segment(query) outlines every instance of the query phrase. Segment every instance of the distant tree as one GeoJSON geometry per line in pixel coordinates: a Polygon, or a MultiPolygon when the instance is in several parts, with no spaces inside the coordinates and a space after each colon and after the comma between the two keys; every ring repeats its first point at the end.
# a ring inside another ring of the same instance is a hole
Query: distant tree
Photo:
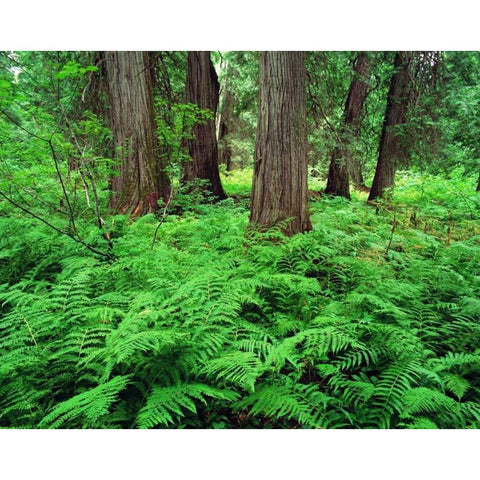
{"type": "Polygon", "coordinates": [[[261,53],[259,86],[260,84],[258,123],[250,221],[262,227],[270,227],[288,219],[283,231],[288,235],[311,230],[308,208],[306,105],[305,76],[305,52],[270,51],[261,53]]]}
{"type": "Polygon", "coordinates": [[[358,139],[363,106],[368,92],[368,76],[373,62],[370,55],[366,52],[360,52],[355,60],[354,67],[354,73],[345,105],[343,122],[340,128],[339,136],[341,143],[336,146],[332,153],[330,164],[327,184],[325,193],[334,195],[343,196],[350,199],[349,182],[349,174],[351,173],[355,185],[358,186],[363,183],[360,164],[355,160],[351,150],[351,145],[353,138],[358,139]]]}
{"type": "Polygon", "coordinates": [[[225,164],[227,172],[228,171],[232,170],[232,150],[230,142],[230,137],[233,132],[234,127],[233,112],[233,103],[234,99],[230,90],[228,75],[228,65],[227,67],[226,79],[224,84],[219,112],[218,131],[219,164],[225,164]]]}
{"type": "Polygon", "coordinates": [[[393,187],[395,171],[398,162],[405,154],[404,146],[401,142],[402,137],[400,127],[405,121],[409,97],[409,71],[413,56],[413,52],[396,52],[394,59],[394,72],[391,78],[390,86],[387,98],[387,103],[382,130],[379,148],[377,165],[373,182],[369,197],[369,200],[373,200],[378,197],[382,197],[386,188],[393,187]]]}
{"type": "Polygon", "coordinates": [[[228,156],[227,170],[242,168],[253,165],[256,137],[258,109],[259,52],[250,51],[246,52],[232,51],[230,52],[221,52],[219,68],[220,94],[218,124],[219,156],[219,164],[225,163],[228,156]]]}
{"type": "Polygon", "coordinates": [[[405,156],[402,168],[408,168],[413,165],[423,169],[436,163],[442,155],[442,150],[446,144],[444,133],[441,123],[442,112],[445,108],[446,84],[446,71],[443,53],[438,51],[416,51],[413,56],[409,71],[410,83],[406,125],[404,129],[404,135],[408,142],[408,155],[405,156]]]}
{"type": "Polygon", "coordinates": [[[111,194],[109,205],[115,213],[128,213],[137,216],[156,211],[158,207],[158,200],[162,198],[167,201],[170,191],[169,179],[159,155],[152,89],[152,80],[148,65],[148,52],[135,51],[137,52],[106,52],[104,57],[110,109],[110,120],[116,154],[119,161],[116,174],[111,179],[111,194]]]}
{"type": "Polygon", "coordinates": [[[215,119],[219,98],[219,84],[216,72],[210,58],[210,52],[206,51],[197,52],[191,50],[188,54],[186,103],[196,104],[201,109],[209,109],[213,115],[213,119],[194,125],[193,138],[188,141],[188,150],[192,161],[184,162],[182,174],[182,182],[186,183],[198,179],[207,180],[206,189],[212,193],[217,199],[225,199],[226,195],[221,184],[218,166],[218,149],[215,125],[215,119]]]}

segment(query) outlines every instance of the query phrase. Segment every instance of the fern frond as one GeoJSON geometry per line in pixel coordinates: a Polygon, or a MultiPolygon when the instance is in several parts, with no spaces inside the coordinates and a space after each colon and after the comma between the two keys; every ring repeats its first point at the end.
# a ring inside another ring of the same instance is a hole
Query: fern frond
{"type": "Polygon", "coordinates": [[[180,421],[188,412],[195,414],[197,412],[196,401],[205,404],[207,403],[207,398],[216,399],[231,402],[238,398],[238,394],[234,392],[227,390],[215,388],[204,384],[196,383],[191,384],[184,384],[168,387],[155,386],[148,397],[146,405],[142,408],[138,414],[136,422],[139,428],[151,428],[158,425],[166,427],[173,423],[180,421]]]}
{"type": "Polygon", "coordinates": [[[285,418],[290,420],[294,420],[301,424],[311,428],[323,428],[327,406],[331,398],[319,391],[317,387],[312,385],[290,384],[281,384],[263,385],[254,392],[236,403],[233,407],[237,410],[241,410],[248,409],[249,415],[255,416],[260,415],[278,420],[285,418]]]}
{"type": "Polygon", "coordinates": [[[445,388],[452,393],[460,400],[462,399],[471,386],[469,381],[459,375],[449,374],[451,373],[445,373],[443,376],[445,383],[445,388]]]}
{"type": "Polygon", "coordinates": [[[130,376],[117,376],[108,382],[86,391],[56,405],[51,412],[46,415],[39,424],[39,427],[45,428],[58,428],[64,426],[74,427],[79,426],[93,427],[100,418],[108,413],[113,404],[117,401],[119,393],[124,390],[130,381],[130,376]]]}
{"type": "Polygon", "coordinates": [[[405,392],[402,399],[404,408],[400,417],[407,418],[417,414],[436,414],[437,419],[445,418],[448,423],[444,426],[458,428],[465,428],[465,422],[461,410],[461,405],[451,398],[438,391],[422,387],[417,387],[405,392]],[[441,416],[437,415],[440,413],[444,415],[441,416]]]}
{"type": "Polygon", "coordinates": [[[217,380],[221,380],[230,384],[237,385],[249,391],[254,391],[256,379],[261,376],[264,370],[262,363],[253,352],[239,352],[232,352],[210,361],[201,369],[200,373],[217,380]]]}

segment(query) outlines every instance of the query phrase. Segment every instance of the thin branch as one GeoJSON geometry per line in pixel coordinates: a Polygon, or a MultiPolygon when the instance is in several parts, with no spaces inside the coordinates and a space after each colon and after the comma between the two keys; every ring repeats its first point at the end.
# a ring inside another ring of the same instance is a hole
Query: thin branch
{"type": "Polygon", "coordinates": [[[386,259],[393,239],[394,232],[396,228],[397,224],[396,216],[395,213],[394,213],[392,226],[390,238],[386,249],[384,255],[384,256],[386,259]]]}
{"type": "Polygon", "coordinates": [[[55,166],[56,171],[62,188],[63,194],[68,206],[69,210],[70,221],[72,222],[72,226],[76,234],[77,232],[75,225],[73,211],[66,190],[61,173],[59,169],[58,161],[55,150],[53,146],[51,138],[47,139],[43,138],[23,127],[19,122],[6,112],[2,109],[0,109],[0,113],[1,113],[19,128],[25,132],[29,135],[35,138],[48,144],[51,151],[55,166]]]}
{"type": "Polygon", "coordinates": [[[94,253],[104,257],[112,261],[113,257],[110,253],[105,253],[100,251],[93,247],[74,235],[57,227],[38,215],[19,204],[0,191],[0,196],[4,198],[7,202],[29,215],[38,220],[57,232],[63,235],[67,236],[77,243],[82,245],[89,250],[94,253]]]}
{"type": "Polygon", "coordinates": [[[165,206],[160,221],[155,230],[154,232],[151,248],[152,250],[155,244],[158,231],[160,227],[164,221],[167,215],[167,212],[170,202],[174,195],[174,191],[172,188],[171,193],[165,206]]]}
{"type": "Polygon", "coordinates": [[[100,214],[98,198],[96,187],[90,170],[87,162],[84,161],[85,148],[82,150],[64,108],[60,101],[59,103],[60,109],[65,120],[67,126],[73,139],[78,152],[80,157],[80,164],[79,169],[83,184],[84,184],[84,188],[88,206],[90,207],[89,199],[88,194],[88,186],[85,180],[84,175],[82,168],[84,165],[87,172],[87,177],[90,181],[90,183],[94,195],[95,211],[97,218],[97,223],[100,229],[103,225],[105,223],[100,214]]]}
{"type": "MultiPolygon", "coordinates": [[[[82,157],[82,166],[85,165],[86,173],[87,178],[90,180],[90,183],[92,190],[94,198],[94,203],[95,211],[97,218],[97,223],[99,228],[103,228],[102,227],[105,223],[105,222],[101,216],[100,213],[98,197],[96,186],[91,172],[89,167],[88,162],[84,162],[82,157]]],[[[81,172],[81,173],[83,177],[83,172],[81,172]]]]}
{"type": "Polygon", "coordinates": [[[74,212],[69,199],[63,179],[59,168],[58,159],[51,139],[47,141],[51,151],[54,162],[55,168],[58,178],[60,182],[64,197],[68,207],[70,220],[75,234],[77,234],[77,230],[74,218],[74,212]]]}
{"type": "Polygon", "coordinates": [[[10,115],[4,110],[0,108],[0,112],[14,124],[29,135],[41,141],[49,143],[47,142],[50,141],[46,139],[39,136],[23,127],[17,120],[10,115]]]}
{"type": "MultiPolygon", "coordinates": [[[[85,97],[86,93],[92,82],[93,77],[94,79],[95,74],[98,70],[94,71],[90,71],[88,76],[89,76],[88,82],[82,91],[81,98],[82,102],[85,103],[85,97]]],[[[100,65],[107,60],[105,59],[97,59],[93,58],[94,62],[96,59],[96,63],[94,66],[100,69],[99,65],[100,65]]]]}

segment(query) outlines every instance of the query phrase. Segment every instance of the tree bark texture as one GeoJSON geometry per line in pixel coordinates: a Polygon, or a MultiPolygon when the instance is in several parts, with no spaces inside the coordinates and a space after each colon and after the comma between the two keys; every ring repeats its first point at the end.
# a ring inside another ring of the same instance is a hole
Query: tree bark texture
{"type": "Polygon", "coordinates": [[[262,52],[260,59],[259,107],[250,221],[255,225],[263,227],[271,227],[287,219],[291,219],[282,230],[288,235],[311,230],[308,207],[306,104],[305,77],[305,52],[272,52],[262,52]]]}
{"type": "Polygon", "coordinates": [[[228,80],[227,80],[221,104],[221,109],[219,118],[218,133],[218,163],[226,165],[226,171],[232,171],[232,164],[231,160],[232,156],[232,149],[230,143],[230,137],[233,132],[233,120],[232,116],[233,98],[228,88],[228,80]]]}
{"type": "Polygon", "coordinates": [[[404,123],[408,105],[410,80],[409,82],[409,71],[413,56],[412,52],[396,52],[394,60],[394,72],[392,76],[389,90],[387,98],[387,104],[381,136],[377,165],[373,182],[369,197],[370,201],[378,197],[382,197],[386,188],[394,186],[394,176],[397,163],[405,153],[404,147],[401,143],[401,136],[398,127],[404,123]]]}
{"type": "Polygon", "coordinates": [[[170,183],[163,164],[159,157],[159,148],[156,130],[151,74],[148,68],[148,52],[108,52],[104,55],[110,107],[110,119],[116,153],[119,162],[117,175],[111,178],[111,193],[109,206],[117,213],[137,216],[157,211],[158,207],[157,201],[161,198],[166,202],[170,193],[170,183]]]}
{"type": "Polygon", "coordinates": [[[359,162],[354,160],[351,148],[351,143],[353,138],[358,139],[363,105],[366,99],[368,86],[367,82],[372,62],[367,52],[361,52],[357,57],[354,68],[354,76],[351,83],[345,106],[343,123],[340,130],[340,137],[342,144],[336,146],[332,153],[326,190],[325,193],[344,197],[350,200],[349,181],[349,174],[351,173],[357,187],[362,180],[362,176],[359,162]]]}
{"type": "Polygon", "coordinates": [[[206,51],[199,52],[191,51],[188,55],[187,80],[187,89],[186,102],[195,104],[201,109],[208,109],[213,112],[214,118],[203,124],[194,125],[194,138],[188,141],[188,152],[193,161],[185,162],[182,169],[182,182],[186,183],[198,179],[208,180],[207,189],[218,199],[226,198],[221,183],[218,166],[218,150],[215,125],[215,119],[219,98],[219,84],[216,72],[210,58],[210,52],[206,51]]]}

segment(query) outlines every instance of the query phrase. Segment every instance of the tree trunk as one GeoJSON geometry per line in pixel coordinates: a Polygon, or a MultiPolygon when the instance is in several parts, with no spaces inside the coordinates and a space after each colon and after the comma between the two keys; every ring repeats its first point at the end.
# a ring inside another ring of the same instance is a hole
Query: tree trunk
{"type": "Polygon", "coordinates": [[[479,192],[480,192],[480,173],[479,175],[477,185],[476,191],[479,192]]]}
{"type": "Polygon", "coordinates": [[[218,165],[218,150],[215,126],[215,118],[219,97],[219,85],[217,75],[210,59],[210,52],[205,51],[201,52],[188,52],[187,81],[187,93],[186,102],[195,104],[201,109],[208,109],[213,112],[214,118],[203,124],[194,125],[194,139],[188,141],[188,150],[192,161],[185,162],[182,170],[182,184],[198,179],[208,180],[206,187],[218,200],[226,198],[220,179],[218,165]]]}
{"type": "MultiPolygon", "coordinates": [[[[357,142],[360,134],[360,125],[364,104],[368,95],[368,79],[375,62],[375,54],[372,56],[365,52],[361,52],[357,58],[355,69],[354,77],[349,95],[353,99],[349,109],[349,113],[346,113],[346,123],[350,125],[351,133],[357,142]]],[[[349,159],[349,173],[351,181],[355,187],[365,187],[361,165],[356,155],[350,154],[349,159]]],[[[349,99],[346,105],[349,105],[349,99]]]]}
{"type": "Polygon", "coordinates": [[[354,162],[351,147],[352,140],[358,138],[359,134],[360,123],[363,106],[367,96],[367,81],[372,62],[367,52],[362,52],[357,56],[354,68],[354,76],[351,83],[345,106],[344,115],[344,120],[340,131],[340,135],[342,144],[336,146],[332,154],[329,170],[327,185],[325,193],[339,196],[343,196],[350,200],[349,183],[349,172],[353,173],[352,177],[356,186],[363,181],[359,161],[354,162]]]}
{"type": "Polygon", "coordinates": [[[352,156],[351,161],[349,165],[349,175],[352,182],[356,189],[360,189],[361,190],[366,188],[364,179],[362,171],[362,166],[360,162],[356,156],[352,156]]]}
{"type": "Polygon", "coordinates": [[[329,168],[327,184],[325,191],[326,194],[331,194],[337,196],[343,196],[349,200],[351,199],[349,187],[349,164],[346,149],[342,146],[335,147],[331,157],[329,168]]]}
{"type": "Polygon", "coordinates": [[[233,132],[232,125],[233,127],[232,116],[233,98],[228,88],[228,79],[225,86],[219,119],[218,134],[218,158],[219,164],[223,164],[226,165],[226,171],[232,171],[232,165],[231,158],[232,156],[232,151],[230,143],[230,136],[233,132]]]}
{"type": "Polygon", "coordinates": [[[109,96],[111,125],[117,158],[119,159],[118,174],[112,177],[110,182],[111,192],[109,206],[117,213],[124,214],[128,213],[137,216],[156,211],[158,207],[157,201],[162,197],[166,202],[170,193],[169,179],[165,171],[165,165],[160,161],[150,72],[147,67],[147,52],[106,52],[105,57],[105,67],[109,96]]]}
{"type": "Polygon", "coordinates": [[[404,123],[407,110],[409,93],[409,69],[413,57],[411,52],[396,52],[394,63],[395,70],[391,80],[390,86],[387,98],[387,103],[380,143],[378,161],[372,186],[369,197],[369,201],[373,200],[378,197],[382,197],[386,188],[394,186],[394,176],[397,163],[405,153],[405,149],[401,142],[401,135],[399,131],[398,126],[404,123]]]}
{"type": "Polygon", "coordinates": [[[305,79],[305,52],[286,52],[262,52],[260,60],[259,99],[259,108],[250,221],[256,225],[268,228],[290,218],[282,230],[288,235],[311,230],[308,208],[306,104],[305,79]]]}

